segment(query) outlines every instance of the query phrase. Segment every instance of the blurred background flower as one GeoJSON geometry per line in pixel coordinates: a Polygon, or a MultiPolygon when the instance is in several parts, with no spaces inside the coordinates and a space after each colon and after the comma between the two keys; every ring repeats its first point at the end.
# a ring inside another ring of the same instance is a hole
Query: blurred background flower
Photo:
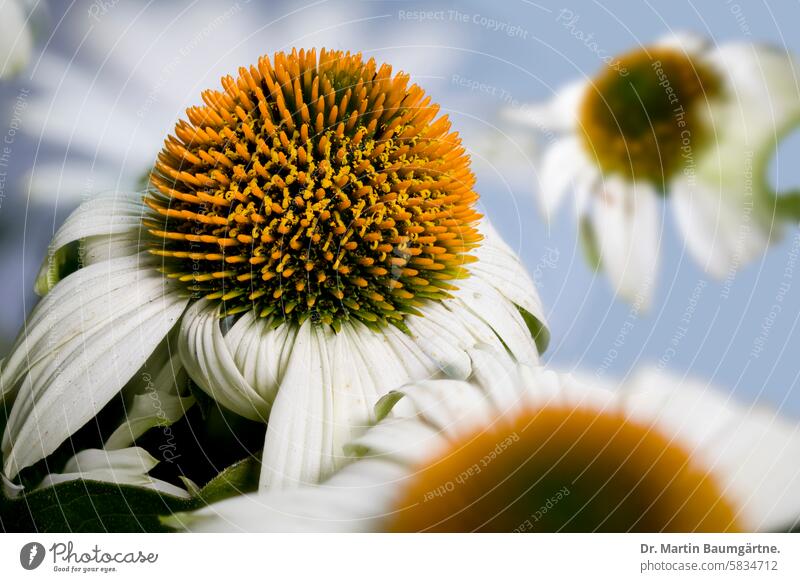
{"type": "Polygon", "coordinates": [[[583,246],[591,263],[608,275],[615,290],[625,299],[648,308],[655,288],[660,247],[659,211],[665,199],[671,206],[688,250],[704,270],[720,281],[763,254],[770,241],[781,238],[784,219],[797,220],[798,214],[786,206],[796,195],[783,198],[781,206],[766,177],[768,163],[780,139],[800,124],[800,93],[797,86],[797,70],[793,57],[772,47],[732,43],[713,48],[705,38],[678,33],[644,48],[612,57],[606,68],[592,81],[571,83],[549,102],[508,109],[506,116],[537,131],[562,134],[541,156],[539,194],[542,207],[549,221],[572,189],[583,246]]]}
{"type": "Polygon", "coordinates": [[[791,531],[800,522],[800,476],[793,461],[800,452],[800,427],[769,411],[740,406],[725,393],[700,381],[683,379],[653,370],[643,370],[623,385],[590,378],[588,382],[537,368],[504,369],[498,366],[479,381],[430,380],[407,386],[378,409],[394,411],[350,444],[355,460],[323,484],[286,494],[247,495],[166,519],[172,527],[194,531],[594,532],[666,532],[791,531]]]}

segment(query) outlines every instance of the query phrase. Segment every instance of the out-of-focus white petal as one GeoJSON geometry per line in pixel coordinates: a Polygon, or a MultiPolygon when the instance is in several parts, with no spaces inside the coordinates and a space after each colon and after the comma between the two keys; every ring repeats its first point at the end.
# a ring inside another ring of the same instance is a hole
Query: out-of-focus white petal
{"type": "Polygon", "coordinates": [[[37,306],[2,374],[2,388],[15,384],[24,375],[3,436],[4,472],[12,480],[19,471],[52,453],[61,443],[100,411],[143,364],[180,317],[188,301],[178,290],[167,284],[161,274],[152,269],[138,267],[139,257],[134,256],[96,264],[71,274],[37,306]]]}
{"type": "Polygon", "coordinates": [[[461,381],[443,379],[417,382],[401,389],[411,406],[414,414],[450,438],[456,438],[488,421],[493,411],[491,402],[481,388],[475,384],[461,381]]]}
{"type": "Polygon", "coordinates": [[[720,431],[707,450],[703,451],[706,460],[717,474],[726,493],[738,501],[741,507],[740,516],[748,527],[760,531],[780,531],[796,527],[800,521],[800,469],[796,463],[800,455],[800,426],[786,421],[775,413],[762,410],[747,410],[739,408],[737,418],[720,431]]]}
{"type": "Polygon", "coordinates": [[[211,505],[191,513],[178,513],[162,521],[170,527],[195,532],[235,531],[240,532],[317,532],[376,531],[387,516],[391,503],[407,471],[399,465],[385,460],[365,459],[344,468],[323,485],[282,492],[243,495],[211,505]]]}
{"type": "Polygon", "coordinates": [[[653,45],[662,48],[669,48],[676,49],[692,57],[703,52],[709,47],[710,43],[708,38],[702,35],[685,31],[676,31],[659,38],[653,45]]]}
{"type": "Polygon", "coordinates": [[[576,196],[576,208],[580,215],[585,205],[584,200],[588,198],[601,178],[599,169],[586,154],[578,136],[572,135],[560,138],[547,149],[541,157],[540,168],[540,181],[538,191],[538,198],[545,216],[548,220],[552,219],[567,194],[573,189],[576,196]]]}
{"type": "Polygon", "coordinates": [[[658,257],[660,228],[658,207],[660,198],[651,187],[642,183],[632,184],[613,176],[605,181],[602,194],[595,199],[593,212],[591,217],[600,252],[602,267],[609,277],[617,293],[646,310],[649,305],[654,288],[658,257]]]}
{"type": "Polygon", "coordinates": [[[349,443],[344,450],[354,452],[359,456],[370,457],[374,456],[387,457],[410,466],[414,466],[437,454],[447,443],[443,433],[419,418],[414,417],[386,418],[349,443]]]}
{"type": "Polygon", "coordinates": [[[547,102],[526,104],[519,107],[505,109],[503,113],[505,118],[511,121],[527,125],[542,132],[555,131],[568,131],[576,129],[580,104],[585,94],[588,85],[586,81],[582,80],[571,83],[560,89],[556,95],[547,102]]]}
{"type": "Polygon", "coordinates": [[[734,502],[746,528],[759,531],[779,531],[783,528],[794,527],[800,519],[800,473],[796,461],[800,452],[800,425],[788,422],[776,413],[759,408],[745,407],[709,384],[691,379],[681,379],[667,372],[649,369],[641,372],[623,386],[620,396],[624,408],[633,420],[650,425],[671,441],[683,447],[692,457],[698,468],[713,475],[726,496],[734,502]]]}
{"type": "Polygon", "coordinates": [[[754,176],[746,177],[746,162],[739,161],[740,168],[733,168],[733,159],[727,159],[731,164],[723,182],[708,181],[681,179],[674,181],[671,187],[671,204],[688,250],[696,261],[712,276],[721,279],[740,268],[765,252],[770,240],[769,226],[765,227],[753,206],[754,201],[752,192],[747,192],[747,183],[753,184],[754,176]]]}
{"type": "Polygon", "coordinates": [[[691,253],[708,272],[718,278],[724,277],[762,254],[771,240],[779,237],[782,229],[773,220],[773,197],[766,174],[771,155],[782,138],[800,122],[800,67],[790,55],[778,49],[746,43],[729,43],[709,52],[704,58],[724,80],[724,95],[710,102],[708,109],[710,129],[714,133],[711,143],[695,156],[697,164],[671,185],[676,214],[691,253]]]}
{"type": "MultiPolygon", "coordinates": [[[[736,42],[722,45],[706,55],[706,59],[722,77],[726,86],[723,106],[727,115],[715,112],[717,140],[723,143],[729,140],[727,134],[732,133],[745,141],[751,153],[757,157],[762,154],[764,149],[773,150],[788,129],[800,122],[800,66],[788,51],[763,45],[736,42]]],[[[742,165],[741,153],[746,151],[743,146],[738,161],[742,165]]]]}
{"type": "Polygon", "coordinates": [[[153,478],[147,474],[159,463],[145,450],[138,447],[131,447],[117,450],[91,449],[82,450],[68,461],[61,473],[48,474],[37,488],[41,489],[66,482],[82,479],[83,480],[98,481],[124,485],[132,485],[150,489],[182,498],[188,498],[189,494],[186,490],[165,481],[153,478]]]}
{"type": "Polygon", "coordinates": [[[646,369],[639,372],[621,387],[620,393],[621,405],[629,416],[634,420],[657,425],[660,431],[669,439],[676,439],[693,454],[703,447],[709,446],[709,442],[720,430],[731,422],[735,416],[730,396],[725,395],[707,384],[690,378],[680,378],[673,374],[653,369],[646,369]]]}
{"type": "Polygon", "coordinates": [[[7,0],[0,8],[0,79],[5,79],[13,76],[20,72],[27,64],[30,59],[33,41],[28,21],[29,16],[23,8],[18,0],[7,0]]]}

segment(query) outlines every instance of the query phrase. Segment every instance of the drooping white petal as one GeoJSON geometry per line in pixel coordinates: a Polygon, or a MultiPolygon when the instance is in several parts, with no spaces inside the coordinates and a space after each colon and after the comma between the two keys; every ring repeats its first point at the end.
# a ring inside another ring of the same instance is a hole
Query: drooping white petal
{"type": "Polygon", "coordinates": [[[535,285],[518,256],[501,238],[489,221],[483,220],[480,224],[479,228],[484,237],[481,245],[475,252],[478,261],[469,267],[472,275],[481,279],[492,286],[505,298],[537,321],[537,329],[530,332],[539,334],[535,339],[541,354],[546,349],[549,338],[544,310],[535,285]]]}
{"type": "MultiPolygon", "coordinates": [[[[234,363],[246,383],[268,403],[273,402],[289,361],[298,329],[296,325],[284,324],[276,325],[272,318],[259,318],[252,312],[247,312],[237,321],[225,335],[225,343],[232,354],[234,363]]],[[[265,415],[269,410],[263,407],[259,412],[265,415]]],[[[220,391],[229,387],[219,386],[220,391]]]]}
{"type": "Polygon", "coordinates": [[[138,254],[146,248],[147,242],[143,237],[143,229],[138,229],[116,234],[92,236],[83,239],[83,246],[79,250],[79,258],[85,267],[96,263],[138,254]]]}
{"type": "Polygon", "coordinates": [[[4,391],[22,380],[3,438],[4,472],[12,480],[19,471],[52,453],[61,443],[100,411],[143,364],[180,317],[188,301],[176,288],[167,285],[161,273],[138,265],[139,257],[126,257],[86,267],[69,276],[42,301],[32,315],[0,377],[4,391]]]}
{"type": "Polygon", "coordinates": [[[181,360],[189,376],[210,396],[226,407],[240,415],[251,420],[265,422],[268,417],[272,394],[260,394],[250,385],[237,366],[228,344],[223,336],[220,326],[220,307],[218,303],[203,299],[191,304],[182,318],[178,343],[181,360]]]}
{"type": "MultiPolygon", "coordinates": [[[[61,281],[52,294],[48,294],[34,308],[2,367],[0,374],[0,386],[3,396],[12,393],[24,375],[83,333],[98,329],[112,317],[123,317],[137,308],[136,302],[127,300],[130,290],[142,284],[142,288],[154,296],[161,292],[162,277],[146,266],[146,255],[132,255],[88,266],[75,272],[61,281]]],[[[141,298],[146,301],[147,293],[141,298]]],[[[140,295],[133,294],[134,299],[140,295]]]]}
{"type": "Polygon", "coordinates": [[[701,53],[707,49],[710,43],[708,38],[702,35],[697,34],[685,31],[673,31],[657,40],[653,45],[662,48],[669,48],[676,49],[692,57],[701,53]]]}
{"type": "Polygon", "coordinates": [[[595,198],[592,220],[599,247],[603,269],[608,275],[617,293],[644,309],[648,307],[654,290],[660,235],[659,212],[659,197],[651,187],[642,183],[631,184],[613,176],[605,181],[602,195],[595,198]]]}
{"type": "MultiPolygon", "coordinates": [[[[116,192],[101,193],[84,203],[71,214],[56,233],[49,247],[48,254],[37,277],[35,287],[37,294],[44,295],[59,281],[57,269],[61,258],[60,252],[69,243],[89,237],[124,235],[138,240],[142,217],[145,210],[140,193],[116,192]]],[[[102,242],[96,239],[96,243],[102,242]]]]}
{"type": "Polygon", "coordinates": [[[374,331],[357,322],[345,323],[337,334],[309,323],[302,325],[292,350],[291,357],[269,420],[264,452],[261,486],[265,489],[289,488],[301,483],[315,483],[338,467],[345,460],[344,446],[374,420],[374,406],[380,396],[416,377],[426,377],[434,373],[436,368],[433,362],[425,358],[421,350],[396,330],[374,331]]]}
{"type": "Polygon", "coordinates": [[[540,103],[525,104],[519,107],[507,108],[503,113],[508,120],[527,125],[542,132],[555,131],[568,131],[576,129],[580,104],[584,97],[588,85],[587,81],[582,80],[571,83],[560,89],[556,95],[548,101],[540,103]]]}
{"type": "Polygon", "coordinates": [[[474,345],[474,340],[461,325],[457,326],[448,309],[438,302],[432,302],[419,309],[421,316],[407,318],[406,324],[416,345],[431,359],[435,362],[439,370],[448,376],[461,379],[467,379],[471,372],[471,363],[467,350],[474,345]]]}
{"type": "Polygon", "coordinates": [[[731,43],[720,46],[706,55],[706,60],[723,79],[725,95],[708,103],[710,129],[714,134],[710,144],[696,155],[696,164],[690,173],[679,177],[671,187],[676,215],[690,252],[709,273],[718,278],[726,277],[763,253],[769,242],[780,236],[782,230],[773,220],[773,197],[766,174],[769,161],[780,140],[800,122],[800,92],[797,81],[800,68],[791,56],[777,49],[746,43],[731,43]]]}
{"type": "Polygon", "coordinates": [[[475,340],[475,344],[490,348],[499,353],[508,350],[518,362],[531,365],[537,364],[539,359],[537,348],[527,324],[516,305],[507,299],[493,286],[480,277],[475,276],[459,282],[460,288],[455,294],[458,301],[445,302],[445,306],[450,309],[453,319],[461,322],[475,340]]]}
{"type": "MultiPolygon", "coordinates": [[[[723,279],[764,253],[770,241],[772,227],[764,225],[753,205],[754,201],[752,191],[748,193],[743,169],[744,165],[740,160],[740,169],[730,167],[730,173],[724,176],[724,183],[711,180],[676,180],[671,187],[671,200],[674,213],[689,252],[704,270],[718,279],[723,279]]],[[[752,185],[752,175],[749,179],[752,185]]]]}
{"type": "MultiPolygon", "coordinates": [[[[723,78],[728,93],[722,105],[724,112],[714,111],[718,141],[728,141],[727,133],[731,132],[747,142],[750,150],[761,164],[769,160],[758,160],[765,148],[772,151],[788,129],[800,122],[800,66],[792,55],[784,49],[750,43],[733,42],[722,45],[706,54],[706,59],[723,78]]],[[[743,163],[743,158],[739,157],[738,163],[743,163]]]]}
{"type": "Polygon", "coordinates": [[[26,65],[30,59],[33,44],[31,31],[28,25],[28,16],[18,0],[7,0],[0,9],[0,79],[6,79],[19,73],[26,65]]]}
{"type": "MultiPolygon", "coordinates": [[[[572,135],[560,138],[547,148],[540,161],[540,178],[538,188],[538,198],[542,209],[547,220],[552,220],[563,200],[571,190],[575,192],[576,201],[586,200],[588,191],[601,179],[599,169],[587,155],[579,137],[572,135]]],[[[576,209],[581,212],[583,204],[576,203],[576,209]]]]}
{"type": "Polygon", "coordinates": [[[306,321],[298,331],[284,378],[273,405],[268,425],[262,461],[261,489],[284,489],[317,482],[333,468],[333,443],[337,422],[335,400],[338,387],[335,383],[335,377],[347,371],[339,369],[352,362],[338,362],[334,360],[335,349],[333,332],[306,321]]]}
{"type": "Polygon", "coordinates": [[[90,449],[82,450],[69,460],[61,473],[48,474],[38,487],[40,489],[79,479],[142,487],[182,498],[189,498],[189,493],[182,488],[147,475],[159,462],[145,450],[136,446],[118,450],[90,449]]]}

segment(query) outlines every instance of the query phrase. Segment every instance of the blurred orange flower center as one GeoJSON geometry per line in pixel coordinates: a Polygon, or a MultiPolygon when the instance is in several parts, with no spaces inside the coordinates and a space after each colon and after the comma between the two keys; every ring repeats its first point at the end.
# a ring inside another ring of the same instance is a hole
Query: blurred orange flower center
{"type": "Polygon", "coordinates": [[[549,406],[535,410],[527,410],[513,418],[504,418],[453,443],[449,450],[419,467],[400,497],[388,526],[392,531],[587,532],[599,531],[612,532],[701,532],[738,531],[735,507],[726,499],[716,481],[689,453],[653,428],[638,424],[619,414],[583,408],[549,406]]]}
{"type": "Polygon", "coordinates": [[[688,166],[710,138],[706,112],[708,102],[718,96],[721,90],[721,79],[710,67],[676,49],[650,47],[624,55],[592,81],[580,105],[579,119],[585,150],[606,174],[618,174],[631,179],[647,180],[660,187],[675,174],[688,166]]]}

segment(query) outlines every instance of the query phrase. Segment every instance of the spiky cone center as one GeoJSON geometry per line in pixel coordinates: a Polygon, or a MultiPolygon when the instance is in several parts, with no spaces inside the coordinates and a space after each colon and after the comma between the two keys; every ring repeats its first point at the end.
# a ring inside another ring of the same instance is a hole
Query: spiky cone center
{"type": "Polygon", "coordinates": [[[653,427],[632,421],[623,414],[567,406],[548,406],[516,412],[454,441],[447,450],[415,469],[391,511],[387,528],[392,531],[589,532],[663,532],[713,532],[741,530],[736,505],[728,500],[718,482],[686,449],[653,427]]]}
{"type": "Polygon", "coordinates": [[[474,258],[470,253],[480,242],[474,183],[468,157],[450,123],[418,85],[409,85],[409,76],[355,54],[322,50],[277,52],[271,61],[266,55],[254,66],[239,69],[239,76],[222,78],[223,91],[204,91],[204,105],[187,109],[188,121],[180,121],[158,157],[146,202],[152,211],[145,222],[155,244],[151,252],[162,257],[161,268],[197,296],[222,301],[227,315],[254,309],[258,314],[299,322],[309,319],[336,327],[351,317],[373,326],[399,324],[427,301],[447,299],[474,258]]]}
{"type": "Polygon", "coordinates": [[[607,175],[616,174],[632,179],[645,180],[659,187],[690,164],[712,137],[707,115],[708,105],[722,92],[722,82],[717,73],[705,64],[677,49],[652,48],[635,51],[621,57],[593,80],[586,92],[579,109],[580,130],[586,152],[607,175]]]}

